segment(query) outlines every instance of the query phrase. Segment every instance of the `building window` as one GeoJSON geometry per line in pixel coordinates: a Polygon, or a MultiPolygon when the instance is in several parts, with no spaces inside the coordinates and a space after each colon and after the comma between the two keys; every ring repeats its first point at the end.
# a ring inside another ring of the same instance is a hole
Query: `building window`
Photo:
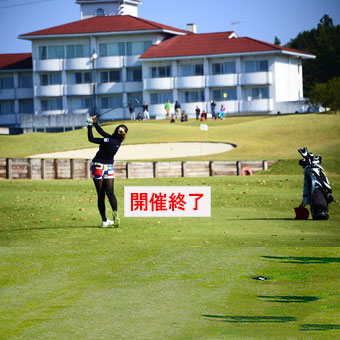
{"type": "Polygon", "coordinates": [[[92,81],[92,73],[90,72],[73,72],[75,73],[70,73],[70,83],[73,84],[82,84],[91,83],[92,81]]]}
{"type": "Polygon", "coordinates": [[[184,77],[187,76],[198,76],[203,75],[203,64],[196,64],[192,65],[188,64],[189,65],[181,65],[180,68],[180,75],[184,77]]]}
{"type": "Polygon", "coordinates": [[[99,44],[99,53],[100,57],[113,56],[124,56],[125,54],[125,44],[122,42],[118,43],[107,43],[99,44]]]}
{"type": "Polygon", "coordinates": [[[70,106],[71,110],[92,109],[92,97],[76,97],[74,98],[70,98],[69,103],[70,101],[70,106]]]}
{"type": "Polygon", "coordinates": [[[45,99],[41,100],[41,107],[42,111],[58,110],[62,110],[62,98],[53,98],[49,99],[45,99]]]}
{"type": "Polygon", "coordinates": [[[13,89],[14,87],[14,81],[13,76],[3,76],[5,77],[0,77],[0,89],[13,89]]]}
{"type": "Polygon", "coordinates": [[[14,112],[14,101],[0,101],[0,114],[13,114],[14,112]]]}
{"type": "Polygon", "coordinates": [[[127,81],[132,82],[141,82],[142,80],[142,68],[138,67],[140,68],[128,68],[127,71],[127,81]]]}
{"type": "Polygon", "coordinates": [[[165,92],[151,93],[150,96],[150,103],[151,105],[160,104],[165,104],[169,99],[171,103],[172,101],[173,103],[173,95],[172,91],[170,92],[165,92]]]}
{"type": "Polygon", "coordinates": [[[54,72],[56,73],[42,74],[40,76],[40,84],[41,86],[56,85],[60,85],[62,82],[61,72],[54,72]]]}
{"type": "Polygon", "coordinates": [[[182,102],[184,103],[203,102],[204,102],[204,90],[200,90],[196,91],[186,91],[182,92],[182,102]]]}
{"type": "Polygon", "coordinates": [[[216,89],[212,90],[212,98],[216,101],[222,101],[226,100],[228,101],[237,100],[237,93],[236,88],[226,88],[224,89],[216,89]],[[227,97],[225,99],[224,96],[225,92],[227,95],[227,97]]]}
{"type": "Polygon", "coordinates": [[[32,75],[31,73],[20,73],[19,76],[19,88],[33,88],[33,84],[32,75]]]}
{"type": "Polygon", "coordinates": [[[102,8],[98,8],[100,9],[97,9],[96,14],[96,16],[105,16],[105,12],[102,8]]]}
{"type": "Polygon", "coordinates": [[[135,55],[140,55],[142,54],[153,45],[151,41],[140,41],[138,42],[127,42],[126,45],[126,53],[128,56],[135,55]]]}
{"type": "Polygon", "coordinates": [[[116,70],[112,71],[104,71],[100,72],[100,77],[101,83],[107,83],[120,82],[121,80],[121,71],[119,70],[116,70]]]}
{"type": "Polygon", "coordinates": [[[244,89],[244,100],[248,100],[250,97],[250,100],[267,99],[269,99],[269,88],[267,87],[256,87],[250,88],[250,87],[244,89]]]}
{"type": "Polygon", "coordinates": [[[213,75],[224,74],[232,74],[236,73],[236,69],[235,62],[223,62],[219,63],[213,63],[212,66],[212,73],[213,75]]]}
{"type": "Polygon", "coordinates": [[[141,41],[137,42],[126,42],[128,43],[121,42],[103,43],[99,44],[99,54],[101,57],[112,56],[123,56],[140,55],[144,53],[148,48],[152,46],[152,42],[150,41],[141,41]]]}
{"type": "Polygon", "coordinates": [[[100,100],[101,108],[104,109],[111,109],[123,107],[123,104],[122,95],[117,95],[113,96],[109,96],[101,97],[100,100]]]}
{"type": "Polygon", "coordinates": [[[19,103],[19,112],[22,113],[34,113],[34,107],[33,100],[20,100],[19,103]]]}
{"type": "Polygon", "coordinates": [[[169,65],[167,66],[151,67],[150,70],[150,77],[152,78],[156,78],[171,77],[171,66],[169,65]]]}
{"type": "Polygon", "coordinates": [[[39,59],[64,59],[65,57],[65,55],[64,46],[39,46],[39,59]]]}
{"type": "Polygon", "coordinates": [[[67,45],[66,48],[66,58],[80,58],[85,57],[89,58],[91,56],[90,45],[67,45]]]}
{"type": "Polygon", "coordinates": [[[262,72],[268,72],[269,68],[268,67],[268,61],[266,60],[253,60],[249,61],[244,61],[244,71],[245,73],[262,72]]]}

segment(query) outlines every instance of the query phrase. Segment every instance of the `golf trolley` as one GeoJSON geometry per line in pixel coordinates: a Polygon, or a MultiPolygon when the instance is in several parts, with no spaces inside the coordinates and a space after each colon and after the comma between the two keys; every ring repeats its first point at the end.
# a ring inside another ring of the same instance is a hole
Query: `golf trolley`
{"type": "Polygon", "coordinates": [[[305,147],[298,150],[303,158],[298,162],[304,169],[304,178],[303,201],[300,207],[304,207],[306,204],[310,204],[310,208],[313,220],[328,220],[328,204],[334,201],[332,194],[332,190],[324,170],[321,165],[322,157],[317,155],[314,159],[313,153],[308,152],[307,147],[305,147]]]}

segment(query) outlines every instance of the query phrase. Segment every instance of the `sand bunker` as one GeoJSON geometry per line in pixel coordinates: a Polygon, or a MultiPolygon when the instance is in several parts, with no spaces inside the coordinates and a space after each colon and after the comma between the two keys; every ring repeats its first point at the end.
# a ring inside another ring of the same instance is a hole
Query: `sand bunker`
{"type": "MultiPolygon", "coordinates": [[[[122,145],[114,160],[122,160],[126,161],[133,160],[161,159],[168,158],[176,158],[196,156],[202,156],[226,152],[232,150],[235,146],[231,144],[223,143],[213,143],[209,142],[201,143],[182,142],[180,143],[164,143],[146,144],[126,145],[122,145]]],[[[98,147],[92,148],[60,152],[41,154],[30,156],[28,158],[53,158],[82,159],[92,159],[98,150],[98,147]]]]}

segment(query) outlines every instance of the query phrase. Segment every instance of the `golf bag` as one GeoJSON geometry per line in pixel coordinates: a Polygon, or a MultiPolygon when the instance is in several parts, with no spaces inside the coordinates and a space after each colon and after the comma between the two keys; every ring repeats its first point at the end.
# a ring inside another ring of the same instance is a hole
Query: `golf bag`
{"type": "Polygon", "coordinates": [[[313,153],[309,153],[306,146],[298,151],[303,158],[299,163],[304,169],[304,178],[303,201],[303,205],[310,204],[310,208],[313,220],[326,220],[329,218],[328,211],[328,204],[334,201],[332,194],[332,189],[330,185],[324,170],[321,165],[322,157],[317,155],[314,159],[313,153]]]}

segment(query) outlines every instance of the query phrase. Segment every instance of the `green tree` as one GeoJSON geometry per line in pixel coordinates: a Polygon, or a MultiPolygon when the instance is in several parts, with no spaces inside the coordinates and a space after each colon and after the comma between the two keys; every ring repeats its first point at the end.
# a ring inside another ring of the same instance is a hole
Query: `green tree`
{"type": "Polygon", "coordinates": [[[311,60],[303,60],[304,80],[304,94],[309,97],[309,93],[314,84],[319,83],[326,82],[332,78],[340,76],[340,25],[334,26],[333,21],[328,15],[324,15],[321,19],[316,29],[299,33],[297,37],[291,40],[287,45],[288,47],[307,52],[316,56],[316,58],[311,60]]]}
{"type": "Polygon", "coordinates": [[[312,86],[310,92],[310,100],[313,105],[321,105],[326,108],[329,108],[337,113],[340,111],[340,77],[336,77],[324,83],[317,83],[312,86]]]}
{"type": "Polygon", "coordinates": [[[281,41],[276,35],[274,39],[274,44],[277,45],[281,45],[281,41]]]}

